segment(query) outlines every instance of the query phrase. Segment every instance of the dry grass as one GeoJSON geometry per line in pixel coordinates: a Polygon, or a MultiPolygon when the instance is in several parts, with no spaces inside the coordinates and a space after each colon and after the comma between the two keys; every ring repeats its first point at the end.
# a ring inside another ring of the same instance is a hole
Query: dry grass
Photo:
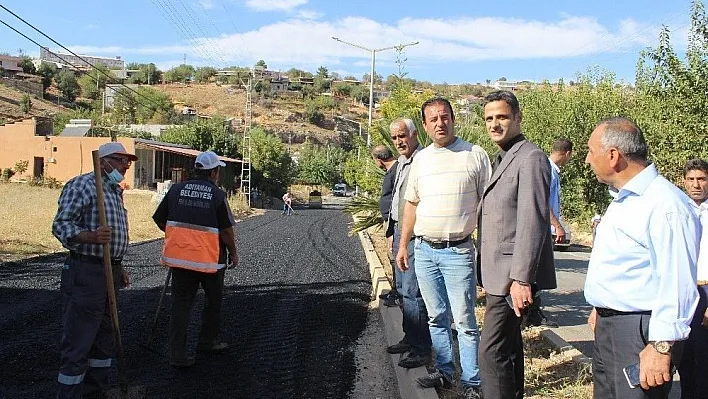
{"type": "MultiPolygon", "coordinates": [[[[51,225],[57,209],[57,201],[60,194],[60,190],[15,183],[1,183],[0,188],[0,250],[0,262],[14,260],[31,256],[51,253],[64,250],[51,232],[51,225]]],[[[164,237],[162,233],[153,222],[152,215],[157,204],[153,200],[154,192],[139,190],[127,190],[124,196],[129,222],[129,231],[131,242],[135,242],[164,237]]],[[[254,214],[242,198],[231,198],[230,202],[236,218],[240,219],[254,214]]]]}
{"type": "MultiPolygon", "coordinates": [[[[540,336],[540,327],[523,330],[523,335],[525,347],[525,397],[532,399],[550,399],[569,398],[588,399],[592,398],[592,377],[589,365],[583,365],[573,362],[573,358],[581,353],[576,350],[571,350],[560,353],[540,336]]],[[[376,252],[383,265],[387,276],[391,278],[391,266],[383,234],[383,230],[372,228],[367,231],[371,237],[376,252]]],[[[480,329],[484,322],[483,292],[478,290],[478,306],[474,309],[480,329]]],[[[461,397],[461,393],[454,389],[449,390],[439,390],[440,399],[456,399],[461,397]]]]}

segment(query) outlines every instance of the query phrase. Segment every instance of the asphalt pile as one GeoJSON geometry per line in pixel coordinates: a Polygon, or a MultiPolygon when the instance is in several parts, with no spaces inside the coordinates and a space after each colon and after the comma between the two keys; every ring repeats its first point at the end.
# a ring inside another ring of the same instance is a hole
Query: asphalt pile
{"type": "MultiPolygon", "coordinates": [[[[132,385],[145,386],[148,398],[343,398],[352,392],[358,372],[355,357],[355,344],[366,327],[371,288],[365,257],[357,237],[346,234],[349,218],[336,209],[296,209],[294,216],[283,216],[277,211],[269,211],[263,216],[244,220],[236,225],[240,262],[239,266],[227,271],[222,314],[222,340],[232,346],[227,353],[197,356],[197,365],[180,371],[169,366],[169,290],[159,317],[158,330],[151,348],[145,346],[167,270],[158,263],[162,240],[132,245],[123,263],[133,279],[133,288],[119,292],[119,313],[124,347],[129,366],[128,377],[132,385]]],[[[0,265],[0,383],[8,398],[48,398],[55,394],[59,357],[61,295],[59,291],[62,256],[55,255],[0,265]]],[[[190,348],[196,347],[203,303],[201,291],[195,303],[190,330],[190,348]]]]}

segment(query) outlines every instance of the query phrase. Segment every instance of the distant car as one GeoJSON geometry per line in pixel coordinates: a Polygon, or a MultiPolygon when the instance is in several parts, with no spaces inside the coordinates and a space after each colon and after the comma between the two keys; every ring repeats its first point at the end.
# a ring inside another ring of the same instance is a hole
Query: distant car
{"type": "Polygon", "coordinates": [[[338,183],[340,184],[335,184],[332,192],[334,196],[346,196],[347,192],[347,188],[346,184],[342,183],[338,183]]]}
{"type": "Polygon", "coordinates": [[[571,232],[570,228],[567,223],[561,219],[560,222],[564,229],[566,233],[565,239],[563,243],[554,243],[554,250],[557,251],[564,252],[568,250],[571,244],[572,233],[571,232]]]}

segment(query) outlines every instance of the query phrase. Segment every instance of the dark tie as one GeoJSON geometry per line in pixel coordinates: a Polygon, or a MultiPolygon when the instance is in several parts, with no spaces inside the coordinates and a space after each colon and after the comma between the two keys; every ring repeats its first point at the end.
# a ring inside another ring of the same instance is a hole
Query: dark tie
{"type": "Polygon", "coordinates": [[[500,153],[499,152],[496,156],[492,165],[492,172],[493,174],[501,162],[502,160],[502,154],[500,153]]]}

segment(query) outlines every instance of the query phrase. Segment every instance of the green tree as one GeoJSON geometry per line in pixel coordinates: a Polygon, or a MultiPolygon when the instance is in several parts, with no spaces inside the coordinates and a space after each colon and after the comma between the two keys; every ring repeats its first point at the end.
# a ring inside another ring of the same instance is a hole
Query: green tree
{"type": "Polygon", "coordinates": [[[51,63],[42,62],[37,72],[42,78],[43,90],[45,91],[51,86],[52,80],[57,73],[57,69],[55,65],[51,63]]]}
{"type": "Polygon", "coordinates": [[[23,70],[24,73],[31,74],[36,74],[37,72],[36,68],[31,58],[27,56],[23,56],[20,62],[20,66],[23,70]]]}
{"type": "Polygon", "coordinates": [[[136,118],[138,103],[134,92],[126,88],[121,88],[116,91],[111,114],[111,121],[116,124],[131,124],[136,122],[136,118]]]}
{"type": "Polygon", "coordinates": [[[93,99],[98,99],[100,95],[100,91],[97,87],[96,81],[90,75],[86,74],[78,78],[77,82],[80,88],[81,94],[83,97],[93,99]]]}
{"type": "Polygon", "coordinates": [[[30,95],[26,93],[22,95],[20,102],[20,111],[25,114],[28,114],[30,111],[32,106],[32,102],[30,96],[30,95]]]}
{"type": "Polygon", "coordinates": [[[208,83],[211,78],[215,76],[217,72],[215,68],[211,67],[201,67],[196,69],[194,77],[197,82],[202,83],[208,83]]]}
{"type": "Polygon", "coordinates": [[[267,69],[268,67],[265,61],[261,59],[254,65],[254,67],[262,69],[267,69]]]}
{"type": "Polygon", "coordinates": [[[136,90],[139,96],[135,97],[136,101],[136,118],[139,123],[164,124],[174,123],[177,119],[172,100],[168,94],[160,92],[149,87],[140,87],[136,90]]]}
{"type": "Polygon", "coordinates": [[[156,67],[154,63],[144,64],[146,63],[130,63],[127,68],[130,70],[138,70],[138,72],[132,75],[129,79],[129,83],[138,84],[156,84],[160,82],[162,76],[162,72],[156,67]]]}
{"type": "Polygon", "coordinates": [[[163,75],[165,82],[172,83],[177,82],[181,82],[185,83],[192,80],[194,76],[195,72],[194,66],[183,64],[166,71],[163,75]]]}
{"type": "Polygon", "coordinates": [[[58,73],[55,77],[57,87],[65,98],[72,102],[74,101],[80,92],[80,88],[78,84],[76,76],[73,71],[70,71],[65,69],[58,73]]]}
{"type": "Polygon", "coordinates": [[[317,70],[316,75],[317,77],[324,78],[329,78],[329,72],[327,68],[323,66],[320,66],[317,70]]]}
{"type": "Polygon", "coordinates": [[[198,120],[185,125],[177,126],[166,130],[160,137],[161,141],[186,145],[194,149],[201,151],[211,150],[220,155],[231,157],[235,157],[237,153],[237,144],[239,139],[228,130],[225,126],[223,118],[214,117],[207,120],[198,120]]]}
{"type": "Polygon", "coordinates": [[[301,183],[312,185],[330,186],[342,179],[342,166],[346,160],[346,155],[342,149],[330,147],[323,148],[308,144],[301,150],[298,162],[299,170],[298,175],[298,179],[301,183]]]}
{"type": "Polygon", "coordinates": [[[250,130],[251,142],[251,155],[253,171],[252,182],[252,186],[259,188],[268,195],[275,196],[281,196],[292,183],[297,175],[297,168],[286,148],[282,141],[278,137],[268,134],[261,127],[257,127],[250,130]]]}

